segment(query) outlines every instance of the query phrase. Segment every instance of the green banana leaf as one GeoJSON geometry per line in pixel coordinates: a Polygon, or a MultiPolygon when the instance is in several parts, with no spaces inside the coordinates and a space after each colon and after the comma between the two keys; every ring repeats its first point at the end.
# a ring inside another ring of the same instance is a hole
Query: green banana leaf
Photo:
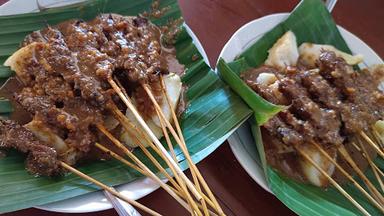
{"type": "MultiPolygon", "coordinates": [[[[287,19],[268,32],[250,47],[237,57],[233,62],[227,63],[221,58],[218,63],[218,70],[220,75],[247,103],[255,112],[254,118],[250,119],[252,131],[270,188],[273,192],[283,203],[297,214],[310,216],[317,215],[361,215],[360,211],[356,208],[343,196],[334,188],[330,188],[326,190],[310,185],[296,182],[280,174],[266,163],[260,131],[260,126],[279,110],[277,106],[269,105],[271,108],[267,109],[266,101],[252,91],[238,76],[248,68],[260,66],[267,59],[268,51],[273,45],[286,31],[290,30],[295,33],[299,45],[304,42],[310,42],[324,44],[330,44],[347,53],[352,53],[337,28],[335,23],[321,0],[303,0],[300,4],[290,15],[287,19]]],[[[342,186],[350,194],[367,210],[373,215],[381,215],[380,211],[368,202],[368,200],[351,184],[348,183],[342,186]]],[[[379,189],[379,185],[371,170],[367,170],[365,174],[379,189]]],[[[384,160],[381,158],[376,158],[375,163],[382,171],[384,168],[384,160]]]]}
{"type": "Polygon", "coordinates": [[[248,105],[255,111],[254,114],[257,122],[261,125],[268,121],[268,119],[272,117],[276,114],[284,109],[286,107],[278,105],[275,105],[269,102],[260,96],[256,93],[247,85],[243,82],[239,76],[241,71],[242,72],[250,68],[250,67],[245,58],[241,58],[237,60],[228,64],[226,64],[224,60],[220,59],[218,63],[218,66],[220,73],[221,78],[228,82],[234,91],[241,96],[248,105]],[[226,73],[221,71],[230,71],[226,73]]]}
{"type": "MultiPolygon", "coordinates": [[[[212,152],[223,142],[223,138],[228,136],[230,132],[248,117],[252,112],[241,99],[230,90],[205,63],[184,28],[183,28],[176,42],[177,57],[188,69],[182,80],[188,87],[187,95],[190,105],[181,118],[182,128],[192,159],[197,163],[212,152]]],[[[7,157],[0,159],[0,213],[8,212],[62,200],[98,190],[98,188],[72,174],[57,178],[35,177],[28,174],[24,167],[25,156],[14,151],[9,151],[7,157]]],[[[77,5],[54,9],[50,9],[43,12],[11,16],[0,17],[0,65],[17,49],[21,40],[32,31],[45,27],[47,23],[52,25],[71,18],[80,18],[85,20],[93,18],[100,13],[118,13],[124,15],[133,15],[150,10],[151,0],[91,0],[77,5]]],[[[78,168],[83,172],[109,185],[117,185],[130,182],[142,177],[135,171],[126,167],[119,162],[113,160],[103,162],[99,161],[82,165],[78,168]]],[[[170,7],[165,15],[159,19],[152,20],[155,24],[160,25],[166,24],[169,20],[180,18],[181,14],[176,0],[161,0],[161,7],[170,7]]],[[[179,148],[175,148],[177,157],[183,170],[188,167],[179,148]]],[[[0,78],[5,79],[13,74],[8,68],[0,66],[0,78]]],[[[11,112],[11,107],[3,99],[0,103],[0,113],[11,112]]],[[[155,170],[147,158],[138,150],[134,151],[142,161],[155,170]]]]}

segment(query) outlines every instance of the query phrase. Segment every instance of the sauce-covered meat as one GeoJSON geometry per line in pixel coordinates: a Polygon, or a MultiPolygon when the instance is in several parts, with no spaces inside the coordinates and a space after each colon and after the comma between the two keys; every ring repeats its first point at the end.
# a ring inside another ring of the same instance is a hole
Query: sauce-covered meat
{"type": "Polygon", "coordinates": [[[153,105],[143,88],[142,84],[148,84],[159,103],[163,102],[160,75],[171,73],[182,75],[185,67],[177,61],[174,48],[162,46],[162,34],[161,30],[144,17],[126,17],[114,14],[103,14],[90,21],[70,20],[32,33],[25,38],[21,45],[21,50],[30,52],[23,59],[19,59],[17,72],[18,81],[14,80],[13,84],[17,84],[17,88],[12,88],[13,91],[1,91],[20,106],[23,110],[29,114],[28,120],[33,120],[27,124],[29,128],[4,121],[1,126],[7,136],[11,138],[19,133],[29,134],[21,137],[19,141],[15,139],[7,139],[3,147],[13,147],[23,152],[29,152],[28,165],[30,171],[44,175],[53,175],[57,165],[53,158],[65,159],[70,164],[74,164],[86,156],[92,149],[93,144],[100,139],[100,135],[95,128],[96,124],[103,123],[106,118],[111,116],[110,107],[118,107],[124,112],[124,105],[109,84],[110,79],[116,79],[134,100],[139,111],[145,119],[155,114],[153,105]],[[64,150],[57,152],[38,141],[33,135],[51,141],[64,150]],[[41,167],[36,166],[37,162],[42,163],[41,167]]]}
{"type": "Polygon", "coordinates": [[[26,167],[28,171],[34,174],[39,175],[51,176],[59,173],[59,165],[57,159],[57,153],[54,148],[47,145],[36,138],[31,131],[13,121],[0,119],[0,148],[13,148],[24,153],[28,154],[26,163],[26,167]]]}
{"type": "Polygon", "coordinates": [[[383,108],[384,104],[384,93],[377,88],[383,79],[383,70],[378,69],[374,71],[366,69],[359,71],[354,71],[352,67],[347,64],[344,59],[338,57],[332,52],[324,51],[317,61],[318,69],[307,69],[303,67],[287,67],[283,72],[269,66],[262,66],[258,68],[252,68],[241,74],[241,78],[255,91],[265,99],[272,103],[287,106],[286,110],[280,112],[263,125],[262,129],[264,142],[268,163],[280,170],[287,175],[304,182],[305,178],[298,167],[298,155],[294,148],[302,148],[311,143],[320,144],[330,155],[335,155],[339,145],[346,145],[352,137],[361,131],[369,131],[376,121],[384,118],[383,108]],[[275,81],[261,83],[259,77],[264,73],[273,74],[275,81]]]}
{"type": "MultiPolygon", "coordinates": [[[[43,50],[44,62],[53,63],[61,77],[79,94],[84,98],[96,104],[106,104],[109,99],[110,87],[107,80],[114,77],[118,78],[131,96],[137,99],[137,106],[145,119],[155,113],[147,95],[141,87],[141,83],[148,83],[152,88],[154,94],[159,103],[162,103],[159,79],[159,75],[170,73],[183,74],[184,68],[175,58],[174,49],[163,48],[161,44],[161,30],[143,17],[125,17],[114,14],[104,14],[88,22],[73,20],[35,32],[26,37],[22,45],[26,46],[35,42],[43,42],[48,48],[43,50]]],[[[38,66],[45,65],[39,62],[38,66]]]]}

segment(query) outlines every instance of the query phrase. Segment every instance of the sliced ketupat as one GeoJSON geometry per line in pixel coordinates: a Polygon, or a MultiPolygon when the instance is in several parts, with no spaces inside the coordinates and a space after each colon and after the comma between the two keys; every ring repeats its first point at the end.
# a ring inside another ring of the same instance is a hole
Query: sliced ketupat
{"type": "Polygon", "coordinates": [[[26,124],[25,127],[31,131],[37,138],[56,150],[59,154],[63,153],[69,149],[69,148],[62,138],[61,138],[57,135],[48,127],[44,126],[43,122],[35,120],[32,120],[32,121],[26,124]]]}
{"type": "Polygon", "coordinates": [[[26,82],[25,77],[25,69],[29,66],[26,64],[30,64],[31,59],[35,59],[36,49],[43,49],[45,45],[44,43],[38,42],[34,42],[32,43],[19,49],[15,52],[4,62],[4,66],[7,66],[11,68],[11,70],[15,71],[18,77],[24,82],[26,82]]]}
{"type": "Polygon", "coordinates": [[[74,148],[67,145],[63,139],[53,132],[50,128],[45,126],[42,122],[34,119],[30,122],[24,125],[24,127],[25,127],[31,131],[37,138],[45,143],[56,151],[60,159],[67,163],[67,164],[74,165],[82,153],[81,153],[77,150],[74,148]]]}
{"type": "Polygon", "coordinates": [[[266,61],[265,62],[266,65],[278,68],[279,69],[283,70],[288,66],[295,66],[297,62],[299,55],[297,47],[296,37],[292,31],[287,31],[282,37],[278,39],[271,49],[269,49],[268,54],[269,52],[268,57],[266,61]]]}
{"type": "MultiPolygon", "coordinates": [[[[172,73],[164,76],[163,77],[165,85],[166,91],[170,100],[170,103],[175,112],[182,90],[182,85],[181,78],[177,75],[172,73]]],[[[148,147],[150,139],[146,133],[142,134],[139,134],[133,131],[123,131],[120,138],[125,144],[131,147],[137,147],[136,139],[138,139],[144,146],[148,147]]],[[[160,139],[163,135],[160,123],[158,116],[155,113],[151,118],[146,121],[147,124],[151,130],[152,130],[156,137],[160,139]]],[[[160,106],[164,115],[169,122],[172,122],[172,113],[170,109],[164,94],[163,93],[163,98],[162,102],[160,106]]],[[[134,126],[140,129],[141,127],[131,112],[127,109],[126,114],[127,118],[132,122],[134,126]]],[[[132,98],[132,102],[134,105],[136,104],[134,98],[132,98]]]]}
{"type": "MultiPolygon", "coordinates": [[[[328,186],[329,182],[327,178],[313,165],[312,165],[307,159],[303,158],[299,161],[301,168],[303,174],[311,184],[321,187],[324,187],[328,186]]],[[[332,176],[335,170],[335,168],[334,164],[330,161],[314,147],[307,145],[303,145],[302,147],[301,145],[301,150],[308,156],[323,170],[330,176],[332,176]]],[[[336,153],[333,154],[333,159],[336,159],[336,153]]]]}
{"type": "MultiPolygon", "coordinates": [[[[134,148],[138,147],[137,141],[138,141],[146,147],[150,146],[151,139],[145,132],[141,133],[137,133],[134,129],[129,131],[123,130],[123,131],[120,136],[120,140],[125,144],[130,147],[134,148]]],[[[146,121],[146,122],[148,126],[152,131],[156,137],[160,139],[163,135],[161,128],[156,125],[151,121],[146,121]]],[[[128,109],[126,112],[126,117],[131,121],[132,125],[141,131],[142,131],[141,127],[136,118],[128,109]]]]}
{"type": "Polygon", "coordinates": [[[357,55],[351,55],[347,53],[341,51],[335,48],[334,46],[330,45],[319,44],[309,43],[304,43],[300,45],[299,50],[300,60],[306,65],[313,68],[316,67],[316,62],[320,55],[323,51],[331,51],[335,52],[336,56],[343,58],[349,65],[355,65],[361,63],[363,60],[363,56],[359,54],[357,55]]]}
{"type": "MultiPolygon", "coordinates": [[[[163,78],[167,94],[169,99],[170,99],[170,103],[174,110],[174,112],[176,108],[179,101],[180,95],[182,91],[182,84],[181,79],[178,75],[171,73],[170,74],[163,76],[163,78]]],[[[171,122],[172,122],[172,113],[170,108],[167,102],[165,95],[163,95],[163,101],[160,105],[161,108],[165,117],[171,122]]],[[[161,127],[160,121],[157,115],[153,115],[150,121],[152,121],[156,126],[161,127]]]]}
{"type": "Polygon", "coordinates": [[[274,73],[268,73],[264,72],[259,74],[256,80],[256,83],[260,85],[264,85],[268,86],[274,83],[277,79],[276,75],[272,74],[274,73]]]}

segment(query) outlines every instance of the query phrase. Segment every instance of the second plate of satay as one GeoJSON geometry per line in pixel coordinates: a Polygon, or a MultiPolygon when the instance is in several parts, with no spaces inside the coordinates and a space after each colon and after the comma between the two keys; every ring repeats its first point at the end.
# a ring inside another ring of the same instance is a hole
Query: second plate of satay
{"type": "MultiPolygon", "coordinates": [[[[5,56],[2,71],[15,72],[5,82],[0,91],[2,102],[1,113],[10,112],[0,118],[0,146],[3,157],[0,161],[1,186],[9,185],[1,190],[0,212],[6,212],[62,200],[93,191],[86,185],[93,184],[148,214],[159,215],[156,211],[140,204],[130,197],[119,192],[111,186],[133,181],[145,175],[162,188],[192,215],[223,215],[222,209],[195,164],[215,149],[229,133],[241,123],[251,112],[242,101],[223,84],[205,63],[182,24],[176,1],[157,2],[144,2],[122,11],[115,5],[119,2],[122,6],[130,5],[123,1],[90,1],[79,5],[33,14],[10,16],[8,27],[16,29],[17,20],[30,16],[33,28],[7,32],[5,26],[0,35],[16,34],[21,40],[9,40],[8,47],[12,47],[5,56]],[[188,178],[182,171],[189,167],[193,178],[188,178]],[[48,22],[40,28],[40,16],[48,22]],[[88,13],[82,16],[75,13],[86,9],[88,13]],[[63,17],[56,21],[55,15],[63,17]],[[137,9],[146,9],[138,14],[137,9]],[[65,15],[72,12],[76,15],[65,15]]],[[[8,25],[2,21],[0,25],[8,25]]]]}
{"type": "Polygon", "coordinates": [[[255,112],[254,118],[251,122],[254,136],[270,190],[290,208],[300,215],[320,214],[365,215],[379,215],[384,213],[383,181],[384,99],[384,64],[368,65],[364,64],[364,56],[357,53],[352,54],[328,12],[321,1],[308,0],[302,2],[285,20],[245,49],[233,62],[226,63],[222,58],[218,64],[218,70],[221,76],[248,104],[255,112]]]}

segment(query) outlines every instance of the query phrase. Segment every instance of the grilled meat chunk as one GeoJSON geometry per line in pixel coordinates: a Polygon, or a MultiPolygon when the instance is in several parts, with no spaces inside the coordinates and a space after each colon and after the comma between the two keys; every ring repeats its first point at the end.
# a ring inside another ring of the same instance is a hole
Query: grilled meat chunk
{"type": "Polygon", "coordinates": [[[13,148],[17,150],[28,154],[26,162],[26,167],[29,172],[36,175],[48,176],[52,176],[57,175],[60,171],[57,156],[55,149],[40,141],[33,135],[33,133],[26,128],[10,120],[0,120],[0,148],[13,148]]]}

